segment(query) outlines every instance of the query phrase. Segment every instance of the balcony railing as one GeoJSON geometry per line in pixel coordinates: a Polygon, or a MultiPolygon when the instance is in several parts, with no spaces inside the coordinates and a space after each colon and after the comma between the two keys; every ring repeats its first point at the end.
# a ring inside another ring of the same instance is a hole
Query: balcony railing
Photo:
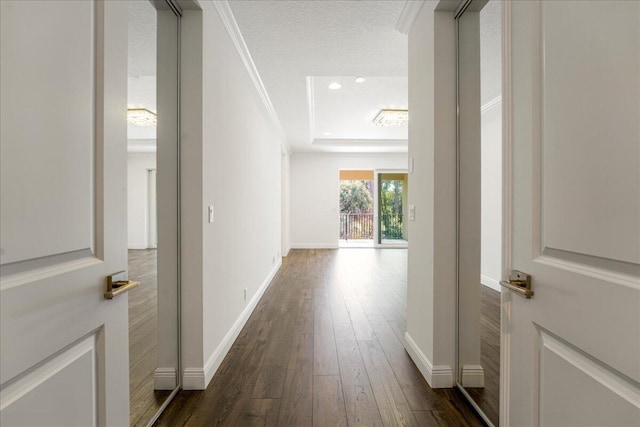
{"type": "MultiPolygon", "coordinates": [[[[374,239],[374,217],[373,213],[340,213],[340,240],[370,240],[374,239]]],[[[392,214],[384,213],[381,218],[380,230],[382,239],[391,240],[403,239],[402,214],[392,214]]]]}

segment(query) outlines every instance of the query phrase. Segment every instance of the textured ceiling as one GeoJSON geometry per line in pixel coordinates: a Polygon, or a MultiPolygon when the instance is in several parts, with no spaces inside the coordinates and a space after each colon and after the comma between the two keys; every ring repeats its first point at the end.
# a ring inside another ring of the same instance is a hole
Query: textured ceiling
{"type": "Polygon", "coordinates": [[[495,0],[490,0],[480,12],[480,36],[481,58],[481,104],[485,105],[501,95],[501,76],[502,70],[501,47],[501,5],[499,1],[495,0]]]}
{"type": "Polygon", "coordinates": [[[400,140],[407,139],[408,133],[408,126],[394,127],[381,127],[374,124],[373,120],[381,109],[387,108],[398,109],[406,109],[408,104],[407,77],[368,77],[364,83],[356,83],[354,77],[313,77],[313,118],[311,133],[314,139],[377,139],[400,140]],[[333,81],[342,85],[341,90],[333,90],[328,87],[333,81]]]}
{"type": "Polygon", "coordinates": [[[407,51],[407,37],[394,29],[404,6],[404,1],[299,1],[230,1],[230,5],[240,30],[286,134],[287,141],[293,150],[313,150],[310,123],[315,122],[317,131],[326,132],[319,127],[331,127],[332,136],[323,138],[376,140],[389,139],[389,129],[375,128],[363,132],[360,117],[365,117],[382,104],[406,103],[407,51]],[[345,85],[333,94],[317,92],[314,107],[310,109],[306,79],[312,75],[317,83],[321,77],[342,76],[368,76],[370,93],[360,89],[352,91],[345,85]],[[371,77],[392,77],[404,79],[405,84],[377,81],[371,77]],[[386,102],[376,96],[383,92],[390,94],[386,102]],[[310,120],[309,110],[322,114],[310,120]],[[330,112],[340,108],[340,113],[332,118],[330,112]],[[341,98],[342,108],[335,102],[337,98],[341,98]]]}
{"type": "MultiPolygon", "coordinates": [[[[155,7],[147,0],[129,0],[128,5],[128,14],[129,18],[128,31],[128,108],[145,108],[156,113],[156,57],[157,15],[155,7]]],[[[141,139],[156,139],[156,128],[152,126],[136,126],[128,123],[128,140],[141,139]]]]}

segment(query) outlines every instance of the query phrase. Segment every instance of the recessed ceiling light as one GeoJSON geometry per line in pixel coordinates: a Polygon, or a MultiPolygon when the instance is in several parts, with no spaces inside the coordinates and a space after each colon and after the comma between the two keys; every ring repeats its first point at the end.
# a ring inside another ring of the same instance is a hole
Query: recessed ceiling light
{"type": "Polygon", "coordinates": [[[332,90],[337,90],[341,88],[342,87],[339,83],[335,82],[333,82],[327,87],[332,90]]]}
{"type": "Polygon", "coordinates": [[[356,83],[362,83],[366,81],[366,78],[362,77],[356,77],[355,80],[356,83]]]}
{"type": "Polygon", "coordinates": [[[332,132],[324,132],[323,135],[326,136],[331,136],[332,134],[332,132]]]}
{"type": "Polygon", "coordinates": [[[157,126],[157,119],[156,114],[148,110],[143,108],[137,109],[127,109],[127,118],[128,122],[137,126],[157,126]]]}
{"type": "Polygon", "coordinates": [[[388,109],[382,109],[378,114],[373,120],[373,123],[380,126],[401,126],[405,125],[408,121],[408,110],[388,109]]]}

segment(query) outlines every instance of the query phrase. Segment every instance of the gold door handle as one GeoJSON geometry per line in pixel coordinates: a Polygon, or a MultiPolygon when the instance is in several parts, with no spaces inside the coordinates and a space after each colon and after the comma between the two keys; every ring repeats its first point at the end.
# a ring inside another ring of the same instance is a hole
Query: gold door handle
{"type": "Polygon", "coordinates": [[[500,285],[509,289],[515,292],[519,295],[525,298],[530,299],[534,295],[534,291],[531,288],[531,276],[525,273],[515,270],[513,270],[509,276],[509,281],[500,281],[500,285]]]}
{"type": "Polygon", "coordinates": [[[139,285],[139,282],[128,280],[127,273],[126,271],[122,271],[117,273],[107,276],[107,291],[104,295],[104,299],[112,299],[116,296],[122,294],[139,285]]]}

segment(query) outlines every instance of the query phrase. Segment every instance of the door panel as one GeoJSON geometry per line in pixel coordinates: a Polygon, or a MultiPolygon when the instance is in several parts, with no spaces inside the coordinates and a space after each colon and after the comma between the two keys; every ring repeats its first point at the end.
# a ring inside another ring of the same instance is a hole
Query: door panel
{"type": "Polygon", "coordinates": [[[21,426],[92,426],[97,424],[97,386],[98,381],[96,345],[96,333],[88,337],[55,355],[49,360],[10,385],[4,391],[6,398],[3,402],[2,413],[2,425],[21,426]],[[65,394],[59,393],[59,390],[66,390],[65,394]]]}
{"type": "Polygon", "coordinates": [[[534,297],[528,301],[507,290],[503,294],[502,335],[506,425],[636,425],[640,415],[640,221],[640,125],[640,2],[510,2],[506,10],[511,48],[507,53],[505,70],[510,72],[509,110],[511,134],[506,137],[511,150],[511,230],[511,267],[531,274],[534,297]]]}
{"type": "Polygon", "coordinates": [[[543,2],[541,19],[543,56],[542,71],[542,131],[541,148],[543,155],[541,169],[543,185],[541,205],[542,210],[543,247],[637,264],[639,259],[640,212],[637,204],[630,203],[640,192],[640,181],[636,172],[635,179],[628,173],[637,169],[638,136],[640,132],[640,106],[638,88],[639,65],[637,52],[640,47],[638,29],[638,5],[626,5],[620,2],[581,5],[565,2],[543,2]],[[573,19],[577,8],[581,19],[573,19]],[[573,25],[566,26],[569,19],[573,25]]]}
{"type": "Polygon", "coordinates": [[[2,6],[2,63],[1,67],[2,91],[1,103],[2,131],[1,176],[2,185],[1,216],[2,250],[0,254],[2,264],[6,264],[92,248],[94,219],[92,200],[94,167],[90,160],[95,149],[94,121],[95,6],[93,2],[8,2],[2,6]],[[61,17],[67,22],[74,22],[73,26],[60,27],[61,17]],[[25,175],[37,176],[41,179],[24,179],[25,175]],[[27,234],[23,233],[24,228],[33,231],[27,234]],[[57,141],[66,141],[61,148],[57,141]],[[48,185],[42,185],[42,180],[48,181],[48,185]]]}
{"type": "Polygon", "coordinates": [[[2,131],[0,143],[2,155],[2,263],[0,271],[0,323],[2,344],[0,348],[0,425],[128,425],[128,370],[121,368],[128,366],[127,294],[111,300],[104,299],[107,275],[126,269],[126,121],[127,2],[63,2],[1,1],[0,6],[2,41],[1,57],[2,131]]]}

